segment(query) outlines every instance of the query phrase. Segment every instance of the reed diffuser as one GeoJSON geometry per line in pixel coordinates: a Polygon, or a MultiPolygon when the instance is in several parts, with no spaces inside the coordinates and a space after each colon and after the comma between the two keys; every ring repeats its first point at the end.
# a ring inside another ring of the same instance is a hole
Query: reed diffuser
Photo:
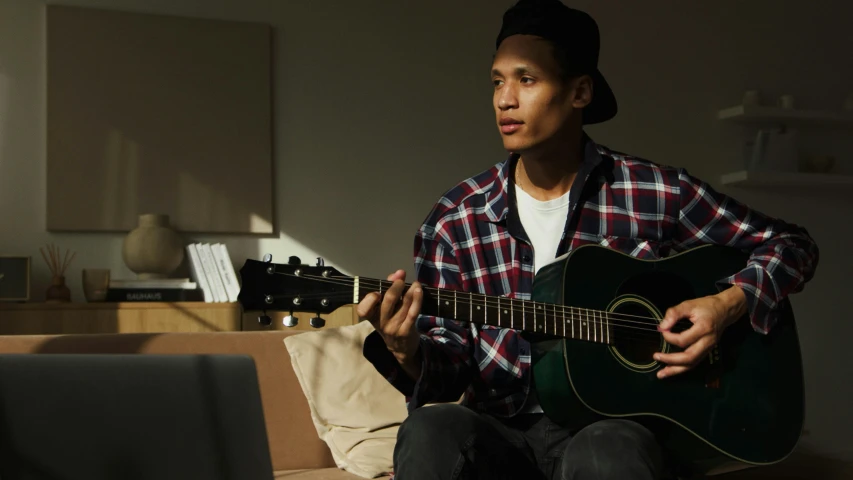
{"type": "Polygon", "coordinates": [[[52,276],[51,284],[46,293],[46,302],[70,302],[71,299],[70,290],[65,283],[65,273],[67,269],[73,261],[77,253],[66,250],[64,257],[63,257],[59,248],[52,244],[46,245],[48,253],[46,254],[44,248],[39,248],[43,258],[47,264],[52,276]]]}

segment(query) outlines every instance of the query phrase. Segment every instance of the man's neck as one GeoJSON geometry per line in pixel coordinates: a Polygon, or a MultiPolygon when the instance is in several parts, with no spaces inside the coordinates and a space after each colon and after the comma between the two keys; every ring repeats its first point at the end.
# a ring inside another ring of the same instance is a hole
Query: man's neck
{"type": "Polygon", "coordinates": [[[522,153],[519,158],[515,173],[515,181],[524,191],[537,200],[544,201],[552,200],[560,197],[569,191],[575,179],[583,159],[582,135],[565,142],[555,145],[550,148],[522,153]]]}

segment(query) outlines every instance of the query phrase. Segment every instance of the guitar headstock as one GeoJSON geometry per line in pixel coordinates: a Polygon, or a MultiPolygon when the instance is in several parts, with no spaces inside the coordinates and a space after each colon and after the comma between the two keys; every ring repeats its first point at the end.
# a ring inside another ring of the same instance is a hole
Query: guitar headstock
{"type": "MultiPolygon", "coordinates": [[[[241,282],[241,289],[238,300],[244,311],[257,311],[262,312],[271,311],[300,311],[330,314],[341,306],[354,303],[354,278],[343,275],[335,268],[325,266],[323,260],[318,258],[317,265],[311,266],[301,263],[298,257],[290,257],[288,264],[273,263],[270,255],[266,255],[263,261],[248,259],[240,270],[241,282]]],[[[260,322],[265,323],[262,316],[260,322]]]]}

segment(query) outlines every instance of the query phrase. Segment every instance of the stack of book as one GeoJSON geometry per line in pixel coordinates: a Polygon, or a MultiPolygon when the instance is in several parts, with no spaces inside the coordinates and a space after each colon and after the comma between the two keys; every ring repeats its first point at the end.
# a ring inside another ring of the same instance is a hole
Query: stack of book
{"type": "Polygon", "coordinates": [[[236,302],[240,291],[240,286],[226,246],[220,243],[194,243],[186,246],[191,278],[174,278],[143,280],[111,280],[107,295],[106,302],[178,302],[201,301],[209,303],[224,302],[236,302]]]}
{"type": "Polygon", "coordinates": [[[110,302],[170,302],[203,301],[203,294],[197,287],[197,283],[192,281],[188,278],[168,278],[164,279],[136,280],[111,280],[105,301],[110,302]]]}
{"type": "Polygon", "coordinates": [[[210,303],[215,302],[236,302],[240,291],[240,286],[237,279],[236,273],[226,246],[221,243],[195,243],[187,245],[186,249],[188,254],[190,271],[192,276],[202,293],[203,301],[210,303]]]}

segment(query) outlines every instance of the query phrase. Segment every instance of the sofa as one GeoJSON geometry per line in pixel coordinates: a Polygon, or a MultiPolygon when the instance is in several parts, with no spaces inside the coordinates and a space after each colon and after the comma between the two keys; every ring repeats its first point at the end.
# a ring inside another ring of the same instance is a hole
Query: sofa
{"type": "MultiPolygon", "coordinates": [[[[313,346],[328,358],[340,358],[340,364],[330,365],[329,369],[342,369],[342,365],[351,364],[360,354],[356,344],[359,337],[365,334],[370,325],[341,327],[347,331],[359,330],[359,336],[349,338],[350,352],[342,352],[341,343],[335,344],[333,335],[337,329],[326,329],[321,339],[318,332],[283,331],[195,333],[42,335],[0,336],[0,353],[28,353],[35,354],[70,353],[207,354],[246,354],[252,356],[256,364],[271,456],[275,477],[291,480],[353,480],[367,477],[354,474],[338,466],[338,462],[346,463],[346,452],[342,453],[319,420],[317,399],[312,404],[306,397],[305,378],[299,378],[299,372],[309,372],[302,367],[294,369],[292,352],[288,351],[288,340],[298,335],[313,335],[319,337],[313,346]]],[[[370,404],[372,408],[392,412],[364,428],[351,429],[343,439],[351,445],[373,443],[374,450],[362,455],[387,463],[390,459],[397,422],[403,419],[406,411],[395,394],[383,389],[385,401],[362,391],[359,395],[348,394],[352,399],[349,407],[370,404]],[[378,435],[379,439],[365,440],[365,435],[378,435]],[[352,441],[353,431],[357,441],[352,441]]],[[[723,480],[816,478],[827,479],[853,478],[850,465],[798,451],[783,463],[765,468],[744,470],[715,477],[723,480]]],[[[373,392],[385,388],[380,375],[367,382],[358,378],[349,378],[363,388],[373,392]]],[[[378,474],[374,478],[387,479],[389,475],[378,474]]],[[[342,389],[351,388],[342,384],[342,389]]]]}
{"type": "Polygon", "coordinates": [[[349,480],[363,478],[337,467],[329,447],[318,435],[307,401],[291,363],[291,358],[283,340],[294,335],[301,335],[308,332],[269,331],[264,332],[169,333],[153,334],[108,334],[0,336],[0,353],[23,353],[40,354],[63,353],[127,353],[150,354],[247,354],[253,357],[257,370],[271,456],[275,477],[291,480],[349,480]]]}

